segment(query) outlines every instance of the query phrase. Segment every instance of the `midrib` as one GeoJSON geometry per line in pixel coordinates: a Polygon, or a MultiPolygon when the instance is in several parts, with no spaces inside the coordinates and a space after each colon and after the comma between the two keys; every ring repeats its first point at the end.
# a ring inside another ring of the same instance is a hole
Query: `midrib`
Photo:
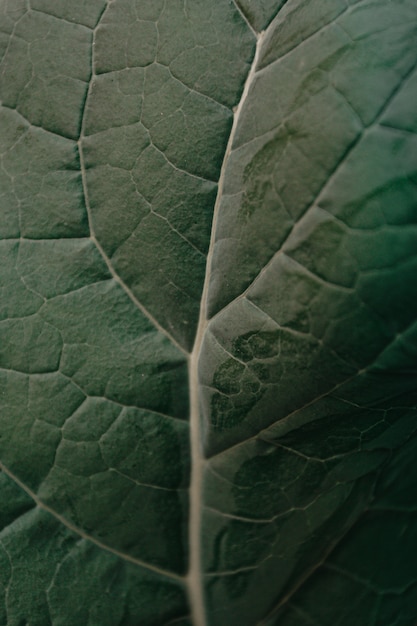
{"type": "Polygon", "coordinates": [[[189,568],[186,579],[193,626],[206,626],[206,620],[201,559],[202,488],[204,465],[206,461],[203,455],[199,402],[198,364],[203,340],[208,323],[207,314],[207,304],[210,278],[216,231],[220,205],[223,194],[225,175],[242,110],[255,76],[260,51],[265,33],[261,32],[258,36],[255,55],[245,83],[240,102],[235,110],[233,123],[221,169],[216,200],[214,207],[210,243],[207,258],[206,271],[200,306],[200,312],[195,341],[193,349],[188,359],[188,363],[190,394],[190,435],[191,457],[190,505],[189,522],[189,568]]]}
{"type": "MultiPolygon", "coordinates": [[[[216,200],[214,205],[210,244],[207,257],[205,278],[200,305],[199,318],[193,350],[188,356],[188,365],[190,396],[190,433],[191,467],[189,528],[189,568],[185,580],[187,588],[193,626],[207,626],[206,618],[201,559],[202,483],[205,460],[203,455],[199,403],[198,363],[203,340],[208,323],[207,316],[207,303],[212,261],[219,210],[223,193],[225,174],[241,113],[255,75],[261,47],[265,37],[265,32],[258,34],[255,54],[244,87],[240,101],[234,112],[234,118],[221,169],[216,200]]],[[[91,237],[105,261],[112,275],[120,284],[134,303],[151,321],[163,333],[184,353],[183,349],[167,331],[163,328],[134,296],[132,292],[116,273],[94,233],[93,222],[89,203],[82,142],[84,135],[85,117],[83,113],[80,137],[78,142],[85,197],[91,237]]],[[[91,90],[91,82],[95,76],[93,52],[90,82],[85,107],[91,90]]],[[[94,30],[93,39],[98,26],[107,7],[107,3],[94,30]]]]}

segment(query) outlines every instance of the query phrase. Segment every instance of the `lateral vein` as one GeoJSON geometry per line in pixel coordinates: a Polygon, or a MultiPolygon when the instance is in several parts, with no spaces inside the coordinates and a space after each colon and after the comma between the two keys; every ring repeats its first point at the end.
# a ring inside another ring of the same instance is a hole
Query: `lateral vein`
{"type": "Polygon", "coordinates": [[[86,114],[87,104],[90,97],[94,78],[96,77],[94,52],[95,48],[95,37],[97,29],[109,5],[108,2],[101,14],[93,31],[92,38],[91,72],[81,118],[81,125],[79,137],[77,144],[79,153],[83,192],[90,233],[90,237],[107,266],[110,273],[113,278],[125,292],[136,307],[145,315],[155,328],[167,337],[171,343],[177,347],[182,353],[188,355],[188,353],[177,341],[156,319],[142,303],[138,299],[133,292],[116,271],[111,262],[109,257],[98,240],[95,233],[87,182],[85,160],[82,141],[85,136],[86,114]]]}
{"type": "Polygon", "coordinates": [[[51,515],[71,531],[86,540],[92,543],[98,547],[124,560],[132,563],[166,578],[183,583],[183,578],[179,575],[148,563],[124,553],[105,544],[99,540],[91,536],[69,521],[46,504],[0,461],[0,471],[2,471],[22,489],[35,503],[39,507],[51,515]]]}

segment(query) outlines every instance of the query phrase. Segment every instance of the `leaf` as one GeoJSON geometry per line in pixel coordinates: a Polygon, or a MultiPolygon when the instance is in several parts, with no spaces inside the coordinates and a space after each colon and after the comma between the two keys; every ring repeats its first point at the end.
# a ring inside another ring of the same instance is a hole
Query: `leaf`
{"type": "Polygon", "coordinates": [[[0,203],[1,266],[0,339],[0,482],[0,623],[10,626],[256,626],[414,626],[417,614],[416,511],[415,503],[417,302],[416,51],[417,10],[414,0],[298,0],[216,1],[140,0],[0,0],[0,203]]]}

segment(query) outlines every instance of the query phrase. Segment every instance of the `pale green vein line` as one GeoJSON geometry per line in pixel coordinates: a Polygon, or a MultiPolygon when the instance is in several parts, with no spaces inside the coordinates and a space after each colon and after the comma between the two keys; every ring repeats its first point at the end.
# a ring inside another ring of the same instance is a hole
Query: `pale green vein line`
{"type": "Polygon", "coordinates": [[[323,569],[329,570],[333,575],[337,574],[343,577],[353,581],[367,588],[377,594],[381,592],[376,585],[372,584],[372,581],[362,577],[358,575],[353,572],[350,572],[337,565],[333,563],[323,563],[323,569]]]}
{"type": "Polygon", "coordinates": [[[81,27],[93,32],[93,28],[84,24],[69,20],[63,17],[55,15],[52,14],[37,8],[33,8],[29,3],[30,8],[30,12],[37,13],[44,15],[55,20],[60,20],[58,21],[63,22],[73,27],[81,27]]]}
{"type": "MultiPolygon", "coordinates": [[[[247,438],[212,455],[210,460],[220,456],[244,445],[250,441],[259,440],[263,441],[267,443],[271,443],[268,439],[267,434],[270,429],[278,424],[284,426],[291,422],[302,411],[320,401],[327,396],[333,396],[337,390],[341,389],[346,385],[357,378],[366,374],[372,372],[379,357],[387,350],[398,341],[403,341],[408,331],[416,325],[416,321],[414,319],[412,322],[393,337],[387,344],[383,346],[378,354],[374,356],[371,362],[351,375],[337,383],[331,388],[293,410],[284,417],[276,421],[247,438]]],[[[304,424],[298,424],[297,427],[299,427],[304,424]]]]}
{"type": "Polygon", "coordinates": [[[175,170],[181,173],[201,181],[204,183],[210,183],[216,186],[217,181],[191,172],[185,169],[180,167],[170,160],[166,153],[154,143],[154,141],[152,138],[152,132],[151,132],[154,127],[148,128],[142,123],[143,127],[145,128],[148,133],[151,146],[159,153],[163,156],[167,163],[169,165],[175,170]]]}
{"type": "Polygon", "coordinates": [[[239,0],[232,0],[233,3],[236,9],[239,14],[253,34],[258,38],[259,34],[255,29],[244,12],[238,1],[239,0]]]}
{"type": "Polygon", "coordinates": [[[46,504],[30,489],[17,477],[0,461],[0,469],[12,480],[34,501],[37,506],[51,515],[57,520],[71,531],[86,540],[92,543],[98,547],[124,560],[132,563],[161,576],[182,583],[184,582],[184,577],[154,565],[145,562],[120,551],[110,547],[85,532],[69,521],[46,504]]]}
{"type": "MultiPolygon", "coordinates": [[[[273,65],[277,64],[289,56],[299,48],[309,41],[317,36],[322,32],[333,25],[337,25],[337,20],[344,15],[352,11],[352,7],[349,5],[344,9],[342,10],[336,15],[331,18],[330,21],[325,23],[313,32],[295,44],[292,48],[287,51],[281,56],[274,60],[259,68],[257,75],[262,73],[273,65]]],[[[270,26],[273,28],[275,23],[281,19],[281,13],[278,13],[275,19],[271,22],[270,26]]],[[[344,30],[342,31],[346,34],[344,30]]]]}
{"type": "Polygon", "coordinates": [[[189,537],[190,554],[189,561],[189,570],[187,576],[189,598],[194,626],[206,626],[205,606],[202,575],[201,531],[202,513],[202,490],[204,466],[205,462],[202,449],[202,435],[199,396],[199,388],[198,366],[202,344],[208,323],[207,316],[207,302],[210,279],[212,258],[216,235],[216,229],[223,191],[225,175],[241,113],[253,80],[264,36],[263,32],[258,39],[255,55],[243,89],[240,101],[235,111],[233,123],[222,165],[218,187],[218,192],[214,208],[211,237],[207,258],[205,279],[201,298],[199,319],[194,346],[188,362],[189,366],[190,401],[190,426],[191,458],[192,464],[190,492],[189,537]]]}
{"type": "MultiPolygon", "coordinates": [[[[65,135],[46,128],[38,124],[35,124],[32,122],[19,111],[15,108],[1,102],[0,106],[5,109],[11,111],[25,124],[30,128],[37,129],[60,139],[70,141],[74,143],[77,142],[75,138],[68,135],[65,135]]],[[[74,79],[80,82],[85,82],[80,79],[74,79]]],[[[20,140],[23,135],[18,139],[20,140]]]]}
{"type": "Polygon", "coordinates": [[[217,578],[221,577],[234,576],[241,573],[250,572],[257,570],[259,566],[258,564],[251,566],[244,566],[237,568],[233,570],[226,570],[215,572],[209,572],[205,574],[206,579],[213,578],[217,578]]]}
{"type": "MultiPolygon", "coordinates": [[[[226,110],[230,112],[230,107],[215,99],[211,96],[203,92],[196,89],[195,86],[192,86],[186,83],[181,79],[174,74],[170,65],[165,65],[158,60],[157,64],[167,69],[173,79],[192,92],[201,97],[226,110]]],[[[258,35],[255,33],[256,37],[258,35]]],[[[202,178],[201,176],[197,178],[202,178]]]]}
{"type": "Polygon", "coordinates": [[[78,142],[78,149],[80,160],[80,166],[85,204],[88,220],[91,240],[94,244],[105,262],[112,277],[125,292],[133,303],[147,318],[154,326],[159,331],[165,335],[170,341],[174,345],[184,354],[188,355],[187,351],[180,345],[177,341],[156,319],[142,303],[138,299],[126,283],[122,279],[113,267],[111,261],[98,240],[95,233],[87,181],[85,160],[84,155],[82,141],[85,135],[86,113],[88,101],[90,96],[94,79],[96,77],[94,52],[95,46],[95,37],[97,29],[109,5],[107,4],[102,13],[93,31],[92,40],[91,73],[87,92],[81,117],[81,127],[78,142]]]}
{"type": "Polygon", "coordinates": [[[147,483],[140,481],[117,469],[113,467],[109,467],[109,471],[118,475],[124,478],[128,481],[133,483],[138,486],[142,488],[149,489],[158,490],[177,493],[181,491],[188,491],[188,487],[174,487],[170,488],[159,485],[147,483]]]}
{"type": "Polygon", "coordinates": [[[141,406],[137,404],[127,404],[103,395],[102,396],[98,395],[90,394],[86,391],[68,375],[60,371],[59,373],[73,384],[78,389],[84,394],[86,398],[104,400],[123,409],[130,410],[135,410],[152,414],[167,420],[173,420],[186,426],[187,421],[182,418],[155,410],[144,405],[141,406]]]}
{"type": "Polygon", "coordinates": [[[277,257],[283,254],[302,224],[310,217],[311,211],[319,206],[320,202],[330,186],[338,176],[343,165],[359,145],[379,124],[382,117],[404,85],[413,75],[417,68],[417,61],[408,70],[391,92],[369,125],[363,128],[351,142],[335,165],[329,175],[317,191],[313,200],[304,211],[302,215],[295,221],[291,229],[275,252],[246,287],[243,292],[236,297],[214,314],[211,320],[213,320],[238,301],[243,298],[247,297],[250,291],[264,275],[274,262],[277,257]]]}
{"type": "Polygon", "coordinates": [[[341,533],[334,541],[330,543],[327,549],[322,556],[319,561],[304,571],[302,575],[295,581],[293,585],[281,599],[274,608],[272,608],[264,618],[257,622],[256,626],[267,626],[270,624],[270,620],[274,618],[282,607],[286,606],[294,596],[313,575],[317,571],[325,564],[335,549],[339,546],[341,542],[351,531],[362,517],[366,511],[363,510],[358,512],[353,521],[344,528],[341,533]]]}

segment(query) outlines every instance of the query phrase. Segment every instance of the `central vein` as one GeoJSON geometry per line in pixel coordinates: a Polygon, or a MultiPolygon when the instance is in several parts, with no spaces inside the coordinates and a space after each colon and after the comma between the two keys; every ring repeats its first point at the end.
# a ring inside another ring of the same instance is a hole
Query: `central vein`
{"type": "Polygon", "coordinates": [[[255,55],[242,94],[240,101],[235,111],[233,123],[223,161],[219,179],[217,196],[214,208],[210,244],[208,252],[204,285],[202,294],[199,319],[194,347],[188,359],[190,394],[190,421],[191,469],[190,500],[189,529],[189,570],[187,576],[187,582],[192,621],[193,626],[206,626],[206,615],[204,598],[201,545],[202,539],[201,531],[202,515],[202,498],[203,476],[205,461],[202,445],[202,427],[200,413],[198,366],[203,340],[208,323],[207,314],[207,304],[212,261],[219,210],[223,192],[225,175],[237,127],[244,104],[254,79],[260,51],[264,37],[264,33],[260,33],[258,37],[255,55]]]}

